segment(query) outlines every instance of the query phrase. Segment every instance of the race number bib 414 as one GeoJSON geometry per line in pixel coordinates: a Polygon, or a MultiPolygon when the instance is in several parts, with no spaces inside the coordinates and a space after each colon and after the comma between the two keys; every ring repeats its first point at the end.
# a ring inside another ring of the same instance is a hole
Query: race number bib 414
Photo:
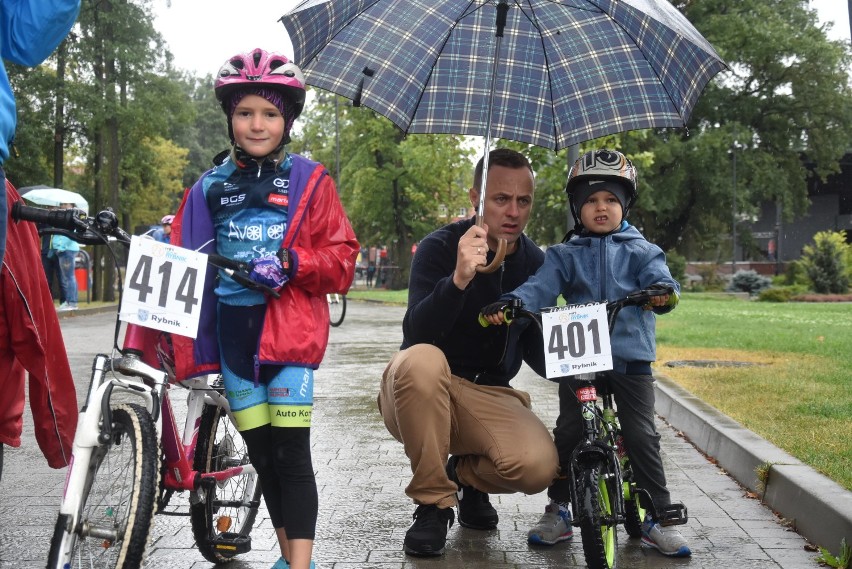
{"type": "Polygon", "coordinates": [[[607,320],[606,306],[603,302],[594,304],[566,306],[542,311],[542,326],[544,342],[546,373],[548,379],[613,369],[611,345],[607,320]]]}
{"type": "Polygon", "coordinates": [[[126,322],[194,338],[197,334],[201,304],[201,297],[207,268],[207,254],[159,242],[152,239],[133,236],[131,242],[122,296],[120,319],[126,322]]]}

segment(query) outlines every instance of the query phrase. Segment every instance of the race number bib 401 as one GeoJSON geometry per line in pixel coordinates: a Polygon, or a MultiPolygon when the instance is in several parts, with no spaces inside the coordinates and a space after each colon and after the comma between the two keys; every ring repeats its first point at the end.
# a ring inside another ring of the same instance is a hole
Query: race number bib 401
{"type": "Polygon", "coordinates": [[[542,326],[544,342],[546,373],[548,379],[613,369],[612,356],[607,317],[606,306],[603,302],[593,304],[568,306],[542,311],[542,326]]]}
{"type": "Polygon", "coordinates": [[[194,338],[197,334],[201,304],[201,297],[206,273],[207,255],[202,253],[159,242],[149,238],[134,236],[131,241],[120,310],[120,319],[126,322],[194,338]]]}

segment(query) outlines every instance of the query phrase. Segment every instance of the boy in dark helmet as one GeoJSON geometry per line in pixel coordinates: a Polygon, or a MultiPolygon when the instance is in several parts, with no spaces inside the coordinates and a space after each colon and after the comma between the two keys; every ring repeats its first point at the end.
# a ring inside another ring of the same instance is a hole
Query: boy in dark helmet
{"type": "MultiPolygon", "coordinates": [[[[637,485],[648,491],[657,509],[661,510],[671,504],[660,453],[659,436],[655,427],[653,378],[650,364],[655,360],[655,315],[670,312],[679,300],[679,284],[672,278],[661,249],[648,241],[624,219],[637,196],[636,169],[622,153],[612,150],[594,150],[582,155],[571,169],[566,188],[576,228],[566,241],[547,250],[544,264],[527,282],[483,309],[482,313],[491,324],[501,324],[507,299],[520,299],[528,310],[535,311],[555,305],[559,293],[570,305],[616,299],[638,290],[656,286],[674,288],[675,294],[656,297],[645,307],[627,307],[621,311],[611,339],[614,369],[604,373],[615,397],[626,445],[629,451],[637,485]]],[[[574,449],[582,437],[582,420],[572,381],[564,379],[559,382],[560,413],[553,433],[559,454],[561,475],[548,489],[549,502],[541,519],[527,534],[530,543],[551,545],[571,538],[570,479],[565,475],[574,449]]],[[[649,517],[643,525],[643,546],[655,548],[665,555],[683,557],[692,555],[688,545],[676,528],[663,526],[649,517]]]]}
{"type": "Polygon", "coordinates": [[[177,380],[221,372],[231,409],[258,475],[282,555],[272,568],[310,569],[315,565],[311,560],[318,508],[318,496],[310,449],[310,420],[313,401],[313,372],[323,359],[328,339],[328,293],[348,291],[354,276],[355,260],[360,249],[328,172],[322,165],[285,150],[293,123],[303,109],[306,90],[301,70],[282,55],[258,49],[231,57],[219,70],[214,89],[228,120],[232,148],[187,191],[172,226],[172,244],[245,262],[251,267],[250,279],[278,290],[278,299],[236,283],[223,271],[209,270],[197,339],[174,336],[177,380]]]}

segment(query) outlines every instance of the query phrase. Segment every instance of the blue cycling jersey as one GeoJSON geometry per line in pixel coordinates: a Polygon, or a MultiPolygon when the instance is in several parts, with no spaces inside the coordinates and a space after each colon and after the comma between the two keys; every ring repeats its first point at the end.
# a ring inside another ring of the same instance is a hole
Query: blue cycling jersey
{"type": "MultiPolygon", "coordinates": [[[[287,230],[289,197],[289,181],[292,159],[288,153],[283,160],[277,163],[266,161],[260,166],[253,162],[246,167],[239,167],[229,158],[204,178],[204,196],[211,214],[216,234],[216,247],[218,254],[239,261],[247,262],[255,258],[278,251],[287,230]]],[[[215,291],[221,302],[233,305],[252,305],[265,303],[266,299],[262,293],[245,288],[220,271],[220,281],[215,291]]]]}

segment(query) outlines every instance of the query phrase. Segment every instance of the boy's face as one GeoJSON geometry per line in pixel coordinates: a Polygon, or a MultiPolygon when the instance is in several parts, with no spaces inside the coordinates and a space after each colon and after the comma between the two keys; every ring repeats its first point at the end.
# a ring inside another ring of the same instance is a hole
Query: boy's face
{"type": "Polygon", "coordinates": [[[268,155],[278,147],[284,135],[285,120],[275,105],[257,95],[247,95],[237,104],[232,117],[232,125],[235,142],[246,152],[253,157],[262,158],[268,155]]]}
{"type": "Polygon", "coordinates": [[[594,193],[582,204],[580,211],[580,219],[583,225],[589,232],[600,234],[606,234],[616,229],[620,225],[623,218],[623,209],[618,199],[609,191],[602,190],[594,193]]]}

